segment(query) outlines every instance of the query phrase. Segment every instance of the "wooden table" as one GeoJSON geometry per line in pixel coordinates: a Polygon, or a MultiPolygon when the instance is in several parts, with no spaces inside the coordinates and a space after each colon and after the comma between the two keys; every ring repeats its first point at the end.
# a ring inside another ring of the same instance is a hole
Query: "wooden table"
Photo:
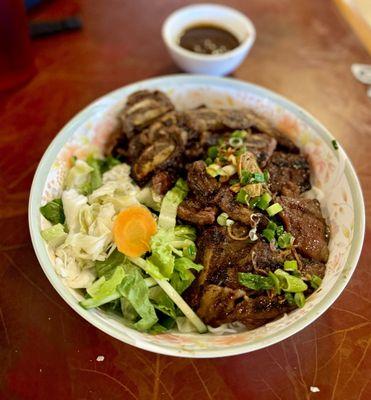
{"type": "MultiPolygon", "coordinates": [[[[261,400],[322,399],[366,400],[371,398],[371,296],[371,238],[369,224],[361,259],[353,278],[342,295],[326,313],[303,331],[280,343],[260,351],[230,358],[203,360],[179,359],[149,353],[121,343],[89,325],[64,303],[44,275],[37,261],[30,242],[27,219],[27,202],[32,178],[38,162],[52,138],[74,114],[94,99],[118,87],[144,78],[178,72],[168,56],[160,38],[160,28],[164,19],[171,11],[189,2],[178,0],[127,1],[113,0],[60,0],[47,4],[33,13],[31,17],[55,17],[80,13],[84,24],[83,31],[33,41],[38,74],[26,85],[0,98],[0,398],[12,400],[37,399],[198,399],[257,399],[261,400]],[[312,393],[309,386],[317,386],[321,392],[312,393]],[[103,363],[96,360],[98,355],[104,355],[103,363]]],[[[257,27],[257,41],[248,59],[234,74],[236,78],[260,84],[286,96],[304,107],[326,125],[341,142],[354,163],[363,186],[367,207],[367,217],[371,217],[371,100],[366,97],[365,88],[351,77],[350,66],[353,62],[370,63],[369,57],[332,2],[323,0],[234,0],[227,3],[249,15],[257,27]]]]}

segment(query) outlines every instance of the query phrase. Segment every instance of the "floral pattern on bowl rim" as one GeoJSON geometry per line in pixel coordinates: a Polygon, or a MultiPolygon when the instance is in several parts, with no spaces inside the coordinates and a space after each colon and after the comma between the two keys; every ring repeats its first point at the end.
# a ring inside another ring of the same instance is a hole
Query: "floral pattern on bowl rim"
{"type": "Polygon", "coordinates": [[[337,298],[350,278],[358,261],[363,242],[365,221],[363,197],[357,177],[351,164],[342,148],[335,150],[332,145],[333,137],[320,123],[299,107],[284,98],[258,86],[231,79],[189,75],[175,75],[147,80],[118,89],[97,100],[74,117],[55,138],[45,153],[36,172],[31,191],[29,207],[29,222],[32,240],[39,261],[50,282],[69,305],[83,317],[99,329],[124,342],[147,350],[170,355],[189,357],[217,357],[244,353],[262,348],[286,338],[302,329],[325,311],[337,298]],[[329,222],[331,231],[330,252],[326,275],[321,288],[311,296],[304,307],[255,330],[223,335],[203,334],[183,334],[174,332],[158,335],[151,335],[135,331],[123,325],[118,318],[110,316],[99,310],[88,311],[79,306],[80,294],[67,287],[56,273],[53,266],[53,256],[41,238],[40,231],[43,223],[39,211],[39,205],[60,195],[62,184],[72,155],[82,157],[93,150],[102,148],[115,123],[115,115],[129,94],[139,89],[159,89],[167,93],[178,109],[192,108],[201,104],[226,108],[246,106],[265,116],[297,144],[308,157],[312,168],[313,182],[320,191],[323,211],[329,222]]]}

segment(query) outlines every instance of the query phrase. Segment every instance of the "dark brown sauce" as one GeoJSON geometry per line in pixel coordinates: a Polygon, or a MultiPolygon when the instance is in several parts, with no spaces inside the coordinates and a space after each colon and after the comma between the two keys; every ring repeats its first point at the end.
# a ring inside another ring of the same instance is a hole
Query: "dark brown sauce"
{"type": "Polygon", "coordinates": [[[232,33],[219,26],[210,24],[202,24],[188,27],[181,35],[179,39],[179,45],[184,48],[193,52],[203,54],[221,54],[229,51],[239,46],[240,42],[232,33]]]}

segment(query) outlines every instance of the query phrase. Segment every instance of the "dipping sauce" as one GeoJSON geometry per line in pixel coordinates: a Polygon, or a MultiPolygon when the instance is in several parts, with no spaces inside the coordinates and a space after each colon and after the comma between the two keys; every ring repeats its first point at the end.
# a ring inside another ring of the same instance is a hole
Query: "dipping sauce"
{"type": "Polygon", "coordinates": [[[182,33],[179,39],[179,45],[183,48],[196,53],[205,54],[221,54],[229,51],[239,46],[240,42],[232,33],[219,26],[210,24],[199,24],[188,28],[182,33]]]}

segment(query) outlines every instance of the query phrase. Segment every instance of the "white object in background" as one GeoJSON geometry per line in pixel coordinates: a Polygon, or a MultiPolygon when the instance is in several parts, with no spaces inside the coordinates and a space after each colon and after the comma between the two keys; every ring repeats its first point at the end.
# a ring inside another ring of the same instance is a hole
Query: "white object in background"
{"type": "Polygon", "coordinates": [[[229,7],[219,5],[207,4],[198,4],[189,6],[179,9],[170,15],[165,21],[162,28],[162,37],[171,57],[178,66],[186,72],[220,76],[228,74],[237,68],[246,57],[254,42],[256,37],[256,32],[253,23],[242,13],[229,7]],[[221,54],[201,54],[190,51],[183,48],[178,43],[181,35],[188,27],[196,25],[202,23],[213,24],[223,28],[235,35],[240,42],[239,46],[232,50],[221,54]]]}
{"type": "Polygon", "coordinates": [[[361,82],[365,84],[371,85],[371,65],[363,64],[352,64],[351,69],[352,72],[355,78],[361,82]]]}

